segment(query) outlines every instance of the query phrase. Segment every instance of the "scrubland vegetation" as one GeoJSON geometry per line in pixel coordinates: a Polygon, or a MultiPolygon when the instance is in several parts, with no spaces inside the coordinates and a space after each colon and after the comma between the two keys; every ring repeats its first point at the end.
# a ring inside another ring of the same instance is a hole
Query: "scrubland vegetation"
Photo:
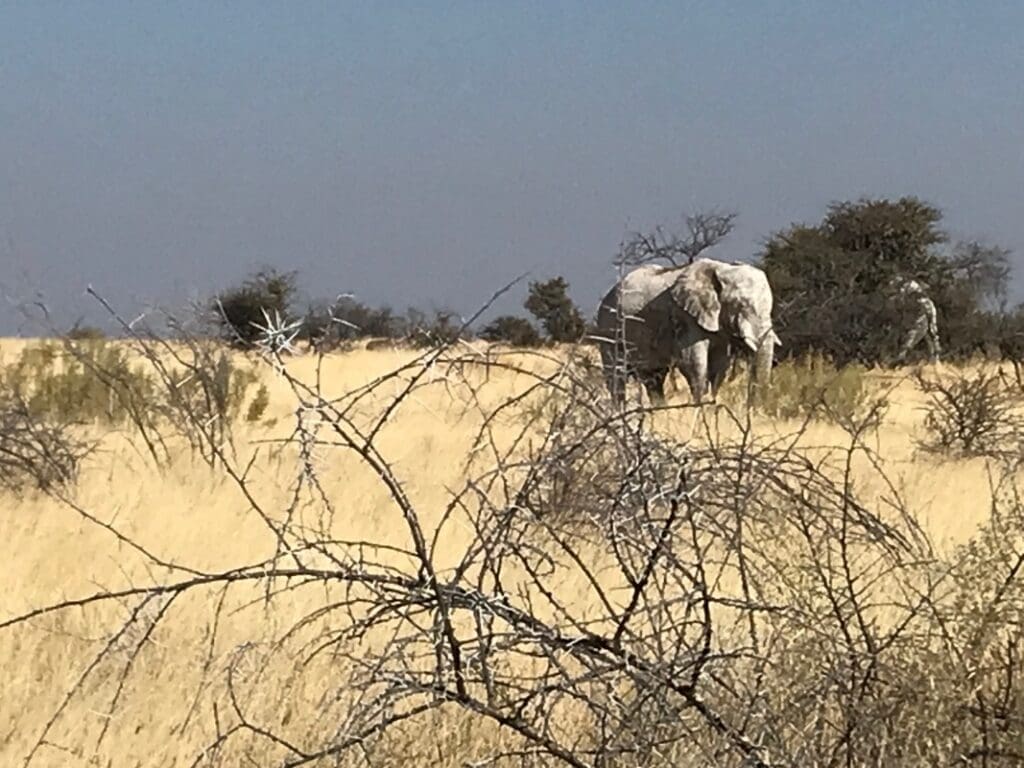
{"type": "Polygon", "coordinates": [[[609,409],[591,348],[568,346],[521,352],[477,343],[262,359],[219,347],[139,336],[129,341],[6,341],[1,345],[6,413],[22,430],[4,429],[0,455],[19,464],[3,496],[4,597],[0,598],[0,763],[47,766],[422,765],[1012,765],[1024,758],[1019,570],[1024,562],[1024,507],[1018,495],[1021,391],[1008,366],[984,362],[919,369],[832,368],[822,357],[782,363],[765,398],[747,411],[745,376],[734,377],[717,405],[689,408],[680,382],[666,409],[651,411],[635,399],[624,416],[609,409]],[[64,455],[50,447],[16,454],[11,447],[41,424],[67,438],[74,471],[52,476],[64,455]],[[958,444],[958,417],[986,437],[958,444]],[[948,413],[947,390],[973,414],[948,413]]]}
{"type": "MultiPolygon", "coordinates": [[[[63,766],[851,766],[1018,765],[1024,762],[1024,688],[1022,677],[1024,391],[1021,310],[1007,306],[1008,253],[991,245],[947,242],[936,208],[912,199],[834,204],[819,226],[795,225],[770,237],[760,260],[772,281],[782,357],[769,388],[750,388],[741,362],[714,403],[691,406],[680,378],[662,408],[633,391],[624,411],[611,405],[587,324],[562,277],[531,282],[523,305],[533,318],[500,315],[480,327],[447,310],[394,312],[344,295],[299,308],[295,275],[267,268],[218,293],[185,323],[168,316],[127,323],[107,304],[111,328],[76,327],[45,339],[0,341],[0,683],[0,765],[63,766]],[[902,315],[888,287],[896,277],[927,281],[940,317],[944,363],[893,368],[902,315]]],[[[729,234],[735,214],[716,213],[687,217],[685,233],[638,233],[621,247],[620,266],[694,258],[729,234]]]]}

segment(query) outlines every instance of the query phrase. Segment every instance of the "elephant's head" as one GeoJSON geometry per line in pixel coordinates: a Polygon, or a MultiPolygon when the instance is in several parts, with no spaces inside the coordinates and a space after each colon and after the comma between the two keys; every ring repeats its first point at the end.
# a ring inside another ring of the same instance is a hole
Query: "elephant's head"
{"type": "Polygon", "coordinates": [[[775,347],[781,343],[772,326],[773,297],[766,275],[761,269],[747,264],[732,264],[709,259],[699,259],[681,270],[681,274],[672,287],[672,294],[676,304],[692,318],[705,331],[715,334],[724,333],[738,346],[755,356],[754,374],[755,382],[769,383],[775,347]]]}

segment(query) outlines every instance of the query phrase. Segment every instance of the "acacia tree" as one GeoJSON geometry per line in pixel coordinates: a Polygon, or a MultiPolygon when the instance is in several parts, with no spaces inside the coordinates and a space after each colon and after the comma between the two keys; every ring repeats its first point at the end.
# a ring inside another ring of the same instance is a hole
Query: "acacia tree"
{"type": "Polygon", "coordinates": [[[990,310],[1005,310],[1009,280],[1011,272],[1008,249],[973,240],[958,242],[952,252],[949,259],[951,269],[959,281],[962,289],[967,292],[978,306],[990,310]]]}
{"type": "Polygon", "coordinates": [[[620,265],[637,265],[663,260],[677,266],[690,263],[705,251],[717,245],[732,232],[738,213],[725,211],[713,210],[683,216],[684,232],[669,232],[659,225],[651,233],[633,232],[622,245],[616,263],[620,265]]]}
{"type": "Polygon", "coordinates": [[[297,289],[296,285],[297,271],[281,272],[273,268],[265,268],[257,271],[241,283],[218,294],[213,300],[211,310],[223,337],[232,344],[244,347],[251,346],[263,333],[262,327],[268,322],[268,317],[288,321],[292,319],[292,305],[297,289]]]}
{"type": "Polygon", "coordinates": [[[534,316],[544,329],[550,340],[557,343],[571,343],[580,340],[587,328],[583,316],[568,295],[569,284],[563,277],[559,276],[543,282],[531,282],[529,286],[529,294],[523,306],[534,316]]]}
{"type": "Polygon", "coordinates": [[[924,284],[938,311],[943,347],[954,354],[967,354],[987,333],[994,316],[985,310],[986,303],[1004,296],[1009,271],[1006,250],[969,243],[943,249],[949,238],[941,227],[942,213],[937,207],[911,196],[897,200],[869,199],[833,203],[819,225],[795,225],[772,236],[765,245],[760,259],[772,285],[776,307],[776,325],[786,343],[782,354],[799,355],[813,351],[826,354],[840,364],[856,361],[874,365],[893,357],[900,338],[899,329],[907,327],[913,308],[896,300],[890,287],[894,278],[914,279],[924,284]]]}
{"type": "Polygon", "coordinates": [[[496,318],[486,325],[480,333],[480,337],[490,342],[503,342],[512,346],[525,347],[532,347],[539,346],[541,338],[535,327],[525,318],[512,315],[503,315],[496,318]]]}

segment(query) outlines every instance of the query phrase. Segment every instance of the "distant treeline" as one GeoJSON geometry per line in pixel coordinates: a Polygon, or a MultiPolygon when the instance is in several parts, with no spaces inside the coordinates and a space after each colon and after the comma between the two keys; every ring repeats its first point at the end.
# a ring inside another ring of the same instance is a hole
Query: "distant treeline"
{"type": "MultiPolygon", "coordinates": [[[[820,354],[841,365],[854,361],[874,366],[891,361],[915,310],[893,292],[894,278],[918,280],[936,305],[944,359],[961,359],[978,355],[1019,360],[1024,358],[1024,305],[1009,306],[1008,289],[1011,274],[1009,250],[979,241],[953,242],[942,226],[942,211],[914,196],[896,200],[866,199],[831,204],[819,224],[793,224],[771,235],[753,261],[766,270],[775,295],[775,327],[784,344],[777,354],[781,358],[820,354]]],[[[477,328],[468,328],[456,312],[445,310],[397,312],[388,306],[371,306],[350,296],[299,306],[296,273],[266,268],[217,293],[205,308],[212,329],[235,346],[250,346],[262,335],[268,320],[294,329],[294,338],[326,351],[363,338],[383,338],[420,346],[476,337],[522,347],[587,340],[589,320],[568,296],[569,284],[563,276],[528,283],[523,315],[502,315],[477,328]]],[[[647,261],[680,265],[706,253],[730,234],[737,214],[708,212],[685,217],[676,232],[662,228],[646,233],[634,233],[622,245],[617,262],[627,269],[647,261]]],[[[95,334],[95,329],[75,327],[73,334],[95,334]]]]}
{"type": "Polygon", "coordinates": [[[243,282],[220,293],[211,303],[210,314],[224,339],[241,347],[252,345],[264,334],[268,318],[279,326],[294,326],[297,340],[303,340],[321,349],[331,349],[359,339],[372,338],[396,340],[416,346],[425,346],[477,337],[527,347],[538,346],[547,342],[577,342],[585,336],[586,328],[583,316],[568,296],[568,283],[561,277],[529,283],[525,307],[533,319],[512,315],[499,316],[479,329],[469,327],[456,312],[444,309],[428,312],[413,307],[400,314],[388,306],[372,307],[346,294],[332,301],[317,301],[301,309],[295,305],[297,273],[263,269],[248,277],[243,282]]]}

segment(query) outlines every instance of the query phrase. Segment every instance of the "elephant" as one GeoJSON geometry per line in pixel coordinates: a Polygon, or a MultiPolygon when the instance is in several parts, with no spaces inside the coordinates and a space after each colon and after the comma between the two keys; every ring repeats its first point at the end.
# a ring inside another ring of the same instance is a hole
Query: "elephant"
{"type": "Polygon", "coordinates": [[[639,378],[653,404],[664,404],[664,381],[674,367],[684,375],[695,403],[700,403],[709,392],[714,399],[736,355],[743,353],[754,356],[752,375],[755,384],[769,383],[775,347],[781,343],[772,325],[773,296],[766,274],[760,269],[748,264],[700,258],[684,266],[643,265],[626,274],[604,296],[598,308],[595,339],[600,348],[604,378],[614,402],[623,405],[627,378],[639,378]]]}

